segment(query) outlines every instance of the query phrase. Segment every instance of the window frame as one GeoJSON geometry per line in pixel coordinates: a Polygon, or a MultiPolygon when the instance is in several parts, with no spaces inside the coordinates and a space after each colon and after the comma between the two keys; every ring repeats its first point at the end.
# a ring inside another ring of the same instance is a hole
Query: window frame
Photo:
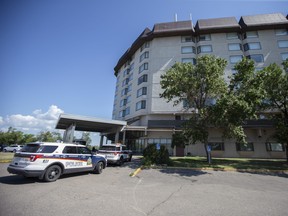
{"type": "Polygon", "coordinates": [[[242,45],[239,43],[228,43],[228,50],[231,51],[241,51],[242,49],[242,45]],[[235,49],[233,48],[232,50],[231,47],[232,46],[234,45],[236,47],[238,44],[239,48],[240,49],[235,49]]]}
{"type": "Polygon", "coordinates": [[[248,142],[247,144],[237,142],[235,143],[236,147],[236,151],[241,151],[250,152],[254,152],[254,143],[252,142],[248,142]],[[248,146],[249,144],[251,146],[248,146]],[[244,145],[248,145],[246,146],[244,145]]]}
{"type": "Polygon", "coordinates": [[[136,111],[143,109],[146,109],[146,100],[140,100],[142,101],[138,101],[136,104],[136,111]]]}
{"type": "Polygon", "coordinates": [[[194,53],[194,55],[196,51],[194,46],[182,46],[181,49],[181,54],[189,54],[194,53]],[[184,50],[189,48],[190,48],[191,48],[191,52],[190,49],[188,50],[190,51],[186,51],[184,50]]]}
{"type": "Polygon", "coordinates": [[[144,74],[138,78],[138,85],[142,84],[143,82],[147,82],[148,80],[148,75],[146,74],[144,74]]]}
{"type": "Polygon", "coordinates": [[[279,40],[278,42],[277,40],[278,48],[288,48],[288,40],[279,40]],[[284,46],[280,45],[283,41],[284,46]]]}
{"type": "Polygon", "coordinates": [[[229,55],[229,60],[230,64],[235,64],[242,60],[243,56],[244,55],[231,55],[230,57],[229,55]],[[236,61],[231,61],[231,57],[232,59],[233,57],[237,58],[235,57],[240,57],[242,58],[236,61]]]}
{"type": "Polygon", "coordinates": [[[252,60],[256,63],[263,63],[264,62],[264,58],[263,54],[251,54],[253,55],[249,55],[246,57],[252,60]],[[257,57],[261,57],[261,61],[258,61],[257,57]]]}
{"type": "Polygon", "coordinates": [[[211,148],[211,151],[225,151],[225,149],[224,142],[208,142],[208,144],[211,148]],[[219,147],[217,145],[221,146],[220,147],[220,149],[216,149],[219,147]]]}
{"type": "Polygon", "coordinates": [[[266,150],[269,152],[284,152],[285,150],[285,148],[283,144],[282,143],[274,142],[266,142],[265,144],[266,146],[266,150]],[[282,149],[280,150],[281,149],[278,150],[274,148],[272,148],[271,144],[280,144],[282,149]]]}
{"type": "Polygon", "coordinates": [[[213,52],[213,48],[212,45],[201,45],[197,47],[197,54],[204,53],[212,53],[213,52]],[[205,49],[205,47],[209,47],[212,49],[209,51],[204,51],[202,50],[204,46],[205,49]]]}

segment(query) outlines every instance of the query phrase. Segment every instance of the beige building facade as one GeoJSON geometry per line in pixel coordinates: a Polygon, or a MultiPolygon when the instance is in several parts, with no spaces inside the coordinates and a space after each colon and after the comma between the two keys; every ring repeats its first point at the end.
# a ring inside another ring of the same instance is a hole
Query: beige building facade
{"type": "MultiPolygon", "coordinates": [[[[117,77],[113,111],[113,119],[127,121],[127,126],[123,129],[122,140],[136,152],[140,153],[149,144],[155,144],[166,145],[171,155],[189,155],[205,156],[204,145],[200,143],[193,145],[187,145],[182,153],[171,148],[172,134],[181,129],[181,124],[190,117],[184,104],[173,107],[173,103],[168,103],[158,95],[163,91],[160,85],[161,76],[177,62],[190,62],[195,65],[197,57],[204,55],[215,55],[226,59],[228,63],[225,72],[225,78],[228,82],[228,76],[234,73],[233,66],[245,56],[255,61],[256,69],[260,70],[272,63],[281,64],[288,56],[288,19],[282,14],[271,14],[248,16],[244,16],[238,21],[233,17],[197,20],[195,27],[191,20],[187,21],[172,22],[155,24],[152,30],[146,28],[121,57],[114,69],[117,77]]],[[[219,157],[241,157],[264,158],[285,158],[285,149],[283,145],[273,140],[274,127],[272,122],[265,119],[255,121],[249,121],[244,125],[247,136],[248,146],[239,145],[232,139],[223,139],[221,129],[210,128],[209,141],[212,147],[212,155],[219,157]]]]}

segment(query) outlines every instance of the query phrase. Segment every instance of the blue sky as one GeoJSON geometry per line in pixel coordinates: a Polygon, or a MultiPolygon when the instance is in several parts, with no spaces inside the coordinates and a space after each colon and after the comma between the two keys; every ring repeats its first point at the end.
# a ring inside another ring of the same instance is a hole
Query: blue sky
{"type": "Polygon", "coordinates": [[[18,0],[0,0],[0,7],[0,130],[4,130],[10,126],[14,127],[20,130],[34,130],[53,129],[57,118],[61,112],[107,119],[111,120],[115,88],[114,68],[118,60],[146,27],[152,29],[155,23],[172,22],[176,12],[179,21],[184,20],[189,20],[191,13],[194,24],[199,19],[226,17],[234,16],[239,20],[242,15],[249,15],[280,12],[287,16],[288,12],[288,0],[271,1],[254,0],[244,0],[240,1],[232,0],[221,1],[213,0],[123,0],[18,0]]]}

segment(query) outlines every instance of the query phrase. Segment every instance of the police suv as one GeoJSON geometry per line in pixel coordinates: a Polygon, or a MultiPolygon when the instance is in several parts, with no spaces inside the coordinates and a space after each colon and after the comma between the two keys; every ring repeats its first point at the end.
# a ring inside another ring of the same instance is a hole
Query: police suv
{"type": "Polygon", "coordinates": [[[15,153],[14,157],[7,169],[9,173],[21,175],[27,177],[37,177],[45,181],[50,182],[57,180],[62,174],[91,171],[99,175],[107,165],[107,160],[105,156],[96,155],[91,152],[86,146],[77,144],[58,143],[40,142],[38,143],[30,143],[25,145],[20,152],[15,153]]]}
{"type": "Polygon", "coordinates": [[[121,165],[126,161],[131,161],[132,159],[132,151],[127,148],[126,145],[118,144],[109,144],[105,145],[102,145],[99,150],[99,153],[108,157],[107,158],[108,163],[121,165]]]}

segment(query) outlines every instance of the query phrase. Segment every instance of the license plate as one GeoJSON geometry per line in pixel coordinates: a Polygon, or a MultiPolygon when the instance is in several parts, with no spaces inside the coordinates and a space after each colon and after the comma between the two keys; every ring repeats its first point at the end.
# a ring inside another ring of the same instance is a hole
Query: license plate
{"type": "Polygon", "coordinates": [[[14,158],[13,163],[14,165],[18,165],[21,166],[25,165],[29,162],[29,158],[14,158]]]}

